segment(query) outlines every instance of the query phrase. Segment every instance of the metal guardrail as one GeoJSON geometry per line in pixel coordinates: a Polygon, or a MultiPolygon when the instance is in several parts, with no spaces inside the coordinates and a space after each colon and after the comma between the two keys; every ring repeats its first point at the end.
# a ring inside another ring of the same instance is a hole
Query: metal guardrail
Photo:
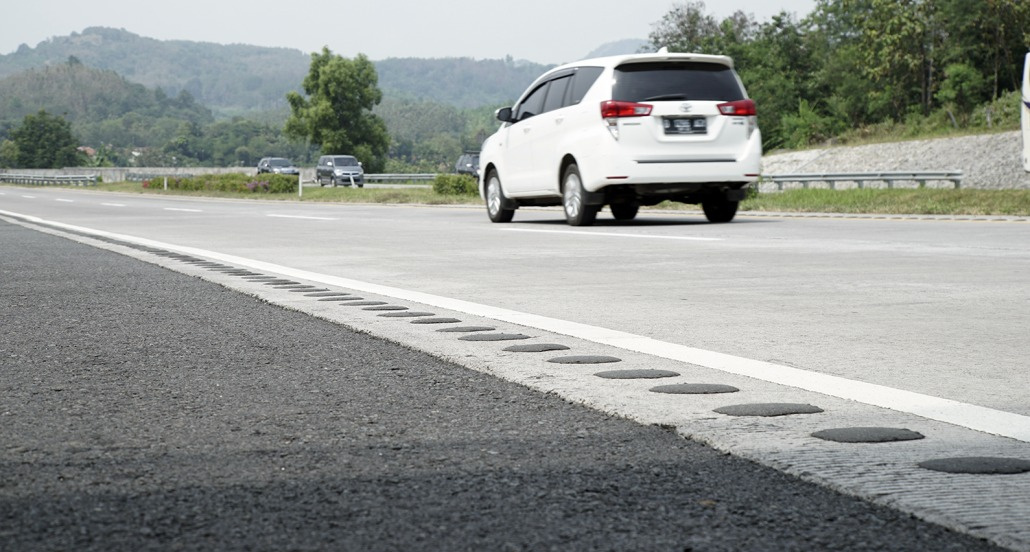
{"type": "Polygon", "coordinates": [[[67,185],[72,184],[82,186],[88,186],[95,185],[97,181],[97,175],[31,175],[4,173],[0,173],[0,182],[20,184],[41,185],[67,185]]]}
{"type": "Polygon", "coordinates": [[[193,174],[183,173],[133,173],[131,172],[126,174],[125,179],[126,181],[135,182],[140,182],[159,179],[170,178],[190,178],[194,176],[193,174]]]}
{"type": "Polygon", "coordinates": [[[786,183],[800,183],[806,190],[812,182],[827,183],[830,189],[836,189],[836,182],[854,182],[858,188],[863,188],[865,182],[885,182],[888,188],[893,188],[896,182],[917,182],[920,188],[925,187],[927,182],[952,182],[955,189],[960,189],[963,176],[963,172],[958,170],[948,170],[946,171],[893,171],[842,173],[807,173],[768,175],[762,177],[763,182],[773,182],[780,191],[786,183]]]}
{"type": "Polygon", "coordinates": [[[365,174],[365,182],[397,182],[420,181],[431,181],[435,179],[438,174],[432,173],[419,173],[415,174],[365,174]]]}

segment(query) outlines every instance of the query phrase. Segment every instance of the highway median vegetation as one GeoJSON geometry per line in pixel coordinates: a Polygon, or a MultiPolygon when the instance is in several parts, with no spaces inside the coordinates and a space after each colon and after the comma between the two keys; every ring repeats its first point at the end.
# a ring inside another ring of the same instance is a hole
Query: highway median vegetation
{"type": "Polygon", "coordinates": [[[252,176],[241,173],[231,173],[229,174],[202,175],[180,178],[175,177],[161,178],[143,181],[141,185],[143,190],[156,190],[176,192],[200,192],[204,193],[219,192],[230,194],[241,194],[245,195],[257,193],[272,194],[282,194],[297,193],[298,177],[294,176],[274,174],[260,174],[256,176],[252,176]]]}

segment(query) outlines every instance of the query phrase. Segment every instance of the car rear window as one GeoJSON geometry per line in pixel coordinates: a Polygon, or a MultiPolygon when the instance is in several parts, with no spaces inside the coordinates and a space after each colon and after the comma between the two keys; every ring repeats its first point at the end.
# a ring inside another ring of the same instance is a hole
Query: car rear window
{"type": "Polygon", "coordinates": [[[615,69],[615,82],[612,100],[633,102],[689,100],[712,101],[733,101],[745,99],[745,95],[732,69],[721,64],[690,62],[646,62],[621,65],[615,69]]]}

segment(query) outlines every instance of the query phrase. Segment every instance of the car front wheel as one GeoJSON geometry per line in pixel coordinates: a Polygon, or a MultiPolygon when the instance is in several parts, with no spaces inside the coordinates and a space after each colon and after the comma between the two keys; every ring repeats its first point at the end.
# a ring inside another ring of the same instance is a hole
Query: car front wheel
{"type": "Polygon", "coordinates": [[[565,170],[563,178],[563,205],[567,223],[572,226],[590,226],[595,220],[600,207],[586,204],[585,192],[577,165],[571,164],[565,170]]]}
{"type": "Polygon", "coordinates": [[[727,223],[733,220],[737,211],[739,205],[739,201],[733,201],[722,198],[706,200],[702,202],[702,208],[709,222],[716,223],[727,223]]]}
{"type": "Polygon", "coordinates": [[[503,207],[505,200],[501,186],[499,177],[495,171],[491,171],[487,176],[486,185],[486,196],[485,200],[489,218],[493,223],[504,223],[509,222],[513,219],[514,209],[507,209],[503,207]]]}

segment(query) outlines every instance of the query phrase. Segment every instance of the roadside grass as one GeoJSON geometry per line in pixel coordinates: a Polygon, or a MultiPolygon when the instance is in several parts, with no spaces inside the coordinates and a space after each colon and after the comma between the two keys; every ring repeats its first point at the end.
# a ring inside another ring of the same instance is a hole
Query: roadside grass
{"type": "MultiPolygon", "coordinates": [[[[1000,216],[1030,216],[1030,190],[912,189],[879,189],[865,188],[848,190],[806,189],[758,193],[741,203],[740,211],[830,213],[853,214],[884,214],[1000,216]]],[[[305,187],[301,198],[295,193],[270,193],[163,190],[158,186],[147,188],[136,182],[100,183],[90,189],[113,192],[186,197],[213,197],[238,199],[335,203],[453,205],[483,205],[478,195],[456,194],[440,194],[426,187],[366,188],[339,187],[335,188],[305,187]]],[[[666,210],[698,210],[699,206],[665,201],[655,208],[666,210]]]]}
{"type": "Polygon", "coordinates": [[[896,189],[873,189],[866,188],[849,190],[805,189],[758,194],[741,203],[742,211],[802,212],[866,214],[961,215],[1030,216],[1030,190],[896,189]]]}

